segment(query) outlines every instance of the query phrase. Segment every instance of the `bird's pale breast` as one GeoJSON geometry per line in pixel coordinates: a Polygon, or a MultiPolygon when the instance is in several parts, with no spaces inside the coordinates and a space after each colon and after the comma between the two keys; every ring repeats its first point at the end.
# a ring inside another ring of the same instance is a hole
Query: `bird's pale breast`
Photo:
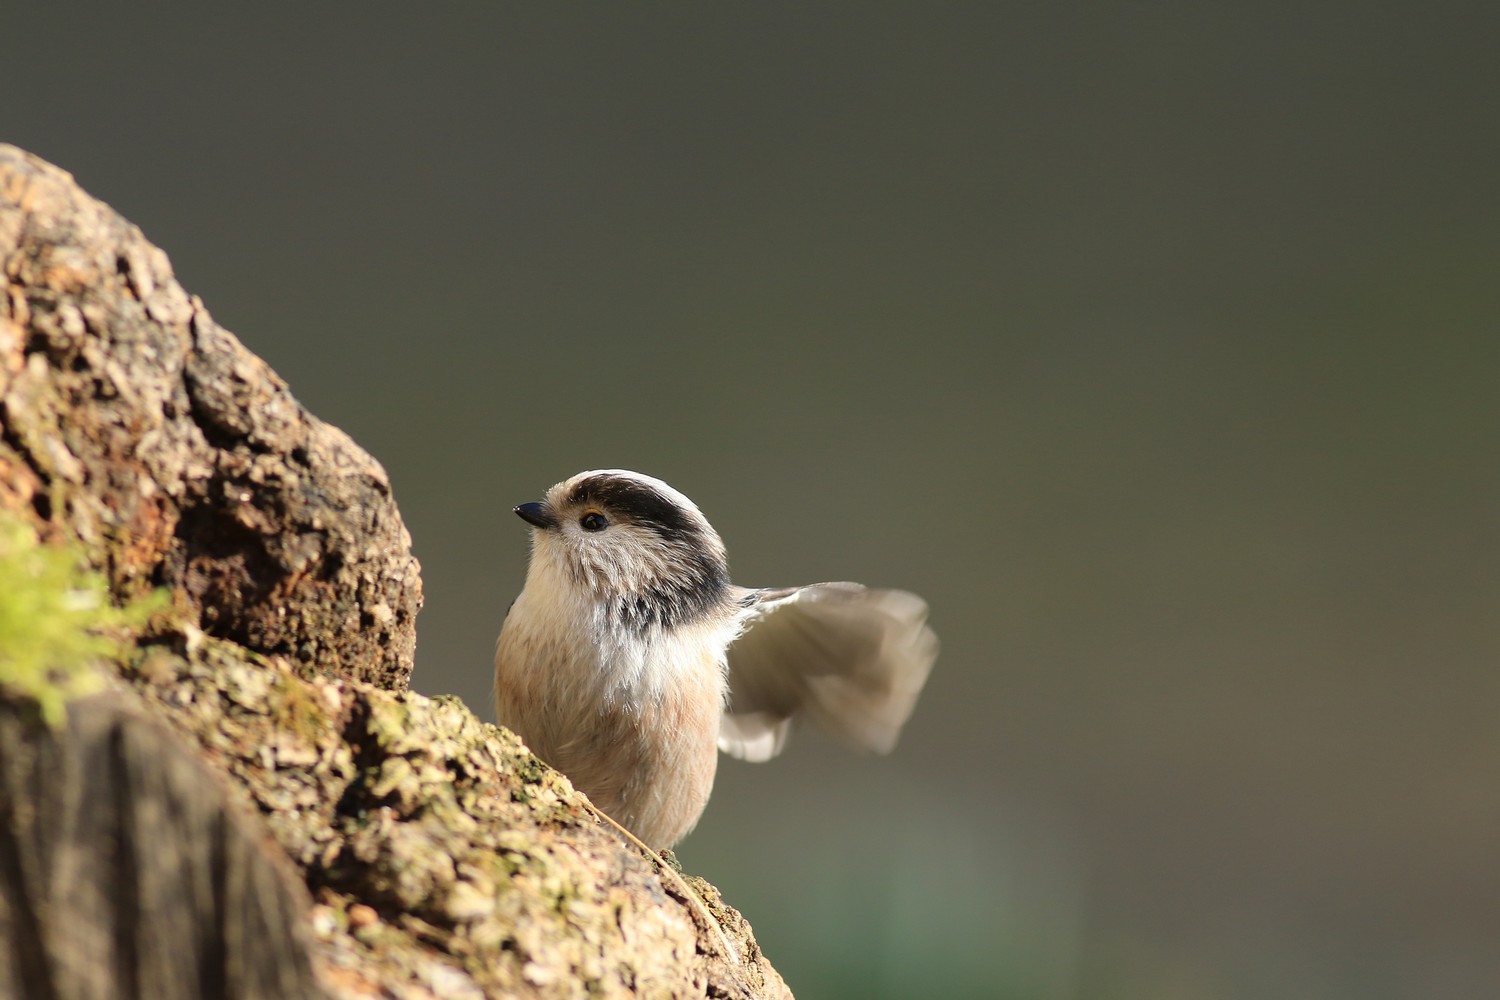
{"type": "Polygon", "coordinates": [[[555,628],[536,628],[529,611],[518,602],[508,619],[496,651],[496,698],[498,719],[517,733],[537,755],[562,772],[600,808],[651,846],[667,847],[681,839],[697,823],[711,792],[717,761],[716,743],[725,690],[723,649],[727,642],[723,626],[682,629],[669,636],[656,635],[628,643],[592,644],[575,637],[564,647],[555,628]]]}

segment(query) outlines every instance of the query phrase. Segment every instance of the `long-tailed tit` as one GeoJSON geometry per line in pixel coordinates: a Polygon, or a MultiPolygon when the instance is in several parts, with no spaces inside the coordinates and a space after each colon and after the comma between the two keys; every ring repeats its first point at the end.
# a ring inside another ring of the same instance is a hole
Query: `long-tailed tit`
{"type": "Polygon", "coordinates": [[[892,749],[937,656],[938,640],[926,623],[927,605],[914,594],[839,582],[775,589],[747,589],[731,584],[723,543],[691,500],[657,479],[626,470],[583,472],[549,489],[543,500],[514,508],[532,527],[532,552],[524,588],[508,613],[497,643],[495,685],[498,718],[607,813],[652,846],[671,847],[693,828],[709,799],[719,750],[750,761],[765,761],[781,751],[794,717],[807,715],[836,737],[859,748],[883,752],[892,749]]]}

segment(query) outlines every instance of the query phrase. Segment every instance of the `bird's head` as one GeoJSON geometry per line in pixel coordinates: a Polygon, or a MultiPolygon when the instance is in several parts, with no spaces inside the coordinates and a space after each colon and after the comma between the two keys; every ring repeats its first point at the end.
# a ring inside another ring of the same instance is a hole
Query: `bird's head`
{"type": "Polygon", "coordinates": [[[521,504],[514,511],[533,527],[532,570],[553,573],[565,587],[576,588],[589,600],[604,606],[608,615],[620,626],[640,630],[677,627],[721,610],[728,598],[729,578],[724,547],[716,532],[691,500],[659,479],[624,470],[585,471],[551,487],[541,501],[521,504]]]}

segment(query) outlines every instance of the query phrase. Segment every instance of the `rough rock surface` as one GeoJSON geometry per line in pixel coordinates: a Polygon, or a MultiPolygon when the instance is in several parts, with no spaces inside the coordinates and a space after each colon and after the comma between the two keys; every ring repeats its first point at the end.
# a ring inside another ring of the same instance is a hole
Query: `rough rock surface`
{"type": "Polygon", "coordinates": [[[0,925],[19,911],[55,940],[67,940],[65,906],[24,909],[39,882],[25,871],[57,872],[56,859],[109,854],[135,823],[154,822],[136,866],[162,876],[149,914],[127,904],[140,889],[125,866],[82,901],[116,950],[62,949],[77,970],[35,969],[60,997],[178,995],[140,977],[140,950],[159,940],[205,942],[189,974],[226,996],[437,997],[789,997],[785,986],[760,953],[747,925],[705,881],[688,879],[740,955],[735,961],[653,865],[596,822],[583,797],[503,729],[482,724],[458,701],[408,693],[421,580],[384,471],[343,434],[306,413],[281,381],[175,284],[165,255],[61,171],[13,147],[0,146],[0,509],[25,518],[49,539],[76,543],[122,603],[158,587],[170,592],[171,609],[151,616],[122,663],[99,666],[105,691],[71,702],[66,729],[49,730],[0,683],[0,734],[8,766],[0,776],[0,925]],[[116,799],[103,808],[88,768],[72,767],[73,782],[46,779],[60,760],[90,760],[116,799]],[[66,816],[47,851],[36,850],[36,816],[66,816]],[[276,975],[244,974],[270,954],[285,967],[276,975]]]}
{"type": "Polygon", "coordinates": [[[307,413],[270,368],[214,322],[202,303],[178,286],[166,256],[117,214],[79,189],[69,175],[14,147],[0,146],[0,485],[0,508],[31,507],[47,529],[79,538],[122,597],[165,585],[192,624],[263,654],[280,654],[309,671],[369,681],[392,690],[403,690],[410,676],[421,593],[419,572],[384,469],[340,431],[307,413]]]}

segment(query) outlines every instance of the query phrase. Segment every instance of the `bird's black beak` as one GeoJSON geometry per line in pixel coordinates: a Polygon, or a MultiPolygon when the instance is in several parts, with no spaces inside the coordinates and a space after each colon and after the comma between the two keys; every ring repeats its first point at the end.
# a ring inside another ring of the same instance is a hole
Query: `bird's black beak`
{"type": "Polygon", "coordinates": [[[513,511],[524,520],[536,528],[544,529],[554,527],[556,522],[543,502],[530,502],[516,506],[513,511]]]}

